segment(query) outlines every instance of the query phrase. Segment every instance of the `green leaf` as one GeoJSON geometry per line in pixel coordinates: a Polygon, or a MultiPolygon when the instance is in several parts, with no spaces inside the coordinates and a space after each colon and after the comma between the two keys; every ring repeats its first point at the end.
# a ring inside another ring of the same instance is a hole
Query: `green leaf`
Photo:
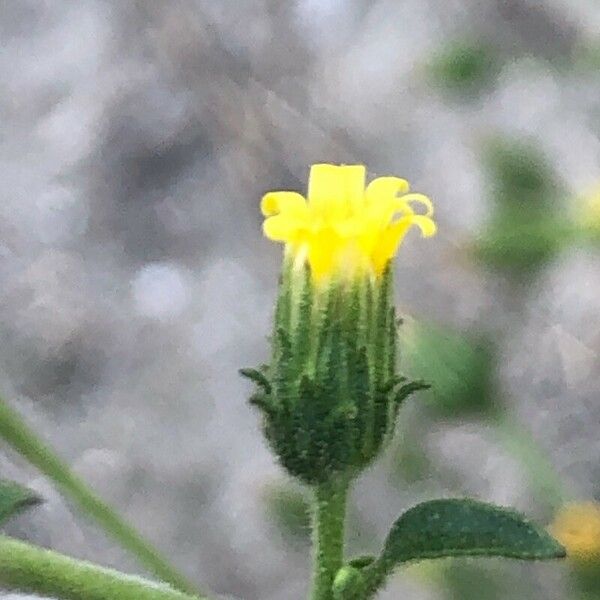
{"type": "Polygon", "coordinates": [[[379,562],[390,567],[409,561],[432,558],[464,556],[498,556],[522,559],[542,559],[561,558],[565,556],[565,549],[545,531],[514,511],[468,499],[441,499],[422,503],[409,510],[396,521],[387,539],[379,562]]]}
{"type": "Polygon", "coordinates": [[[30,490],[16,483],[10,481],[0,480],[0,526],[10,518],[28,507],[42,503],[42,499],[30,490]]]}
{"type": "Polygon", "coordinates": [[[566,555],[565,549],[546,532],[529,521],[521,515],[511,510],[468,499],[439,499],[420,504],[407,511],[394,524],[385,543],[382,554],[375,562],[366,565],[361,571],[365,579],[366,598],[371,598],[384,584],[387,578],[397,566],[407,562],[426,559],[467,556],[500,557],[534,560],[562,558],[566,555]]]}

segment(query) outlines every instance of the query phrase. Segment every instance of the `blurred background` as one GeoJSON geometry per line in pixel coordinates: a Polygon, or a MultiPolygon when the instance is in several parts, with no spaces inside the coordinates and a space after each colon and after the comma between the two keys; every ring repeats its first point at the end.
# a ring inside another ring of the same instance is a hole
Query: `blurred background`
{"type": "MultiPolygon", "coordinates": [[[[225,596],[249,600],[295,600],[305,597],[309,575],[306,496],[275,463],[262,438],[259,416],[246,403],[250,388],[236,370],[265,360],[281,250],[261,237],[260,195],[271,189],[303,190],[311,162],[365,163],[373,175],[400,175],[434,200],[440,234],[426,242],[411,232],[397,259],[396,296],[405,321],[401,330],[404,373],[433,381],[435,390],[412,397],[401,414],[400,434],[384,458],[364,475],[351,496],[349,546],[352,553],[376,552],[395,517],[416,502],[439,496],[468,496],[515,507],[547,526],[565,503],[600,499],[600,8],[595,0],[263,0],[229,1],[6,0],[0,3],[0,388],[13,407],[99,492],[194,580],[225,596]]],[[[495,560],[449,560],[401,570],[381,597],[417,600],[599,599],[595,565],[532,564],[495,560]]],[[[61,498],[53,486],[23,460],[0,445],[0,475],[26,484],[43,494],[46,504],[11,521],[8,533],[76,556],[140,573],[137,563],[61,498]]]]}

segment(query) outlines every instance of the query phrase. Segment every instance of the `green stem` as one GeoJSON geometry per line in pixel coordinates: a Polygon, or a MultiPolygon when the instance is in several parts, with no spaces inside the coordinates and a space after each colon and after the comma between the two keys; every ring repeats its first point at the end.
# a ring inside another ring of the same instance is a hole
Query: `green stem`
{"type": "Polygon", "coordinates": [[[191,596],[175,590],[165,584],[160,584],[128,575],[83,561],[76,560],[60,554],[5,537],[0,537],[0,588],[68,600],[202,600],[197,596],[191,596]]]}
{"type": "Polygon", "coordinates": [[[318,485],[315,490],[315,502],[313,518],[313,537],[314,567],[311,600],[332,600],[332,587],[335,576],[343,564],[344,535],[346,506],[348,487],[347,480],[333,483],[318,485]]]}
{"type": "Polygon", "coordinates": [[[65,463],[32,431],[19,415],[8,406],[4,401],[0,400],[0,437],[56,484],[60,491],[75,502],[82,511],[94,519],[109,534],[126,549],[138,558],[140,564],[146,568],[156,576],[179,590],[190,593],[197,593],[196,588],[161,556],[138,532],[123,520],[115,511],[92,492],[83,481],[76,477],[65,463]]]}

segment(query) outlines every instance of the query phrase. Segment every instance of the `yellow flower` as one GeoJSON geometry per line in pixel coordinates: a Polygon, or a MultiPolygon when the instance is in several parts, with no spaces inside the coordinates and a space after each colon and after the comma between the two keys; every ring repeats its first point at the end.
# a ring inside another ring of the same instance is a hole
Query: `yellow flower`
{"type": "Polygon", "coordinates": [[[598,185],[582,197],[580,205],[577,211],[577,216],[578,222],[586,229],[600,231],[600,185],[598,185]]]}
{"type": "Polygon", "coordinates": [[[565,506],[558,514],[550,527],[550,533],[566,548],[568,556],[581,561],[589,561],[600,560],[600,505],[593,502],[572,504],[565,506]]]}
{"type": "Polygon", "coordinates": [[[262,199],[261,210],[266,218],[263,227],[266,238],[285,243],[296,264],[308,262],[314,280],[318,282],[335,275],[350,277],[359,274],[381,275],[389,261],[394,257],[402,240],[412,225],[419,227],[424,237],[433,236],[437,229],[432,217],[433,209],[430,199],[421,194],[409,193],[409,185],[406,180],[394,177],[379,177],[365,187],[366,169],[360,165],[341,166],[328,164],[315,164],[310,169],[307,199],[297,192],[281,191],[267,193],[262,199]],[[412,207],[413,202],[425,206],[426,214],[416,214],[412,207]]]}

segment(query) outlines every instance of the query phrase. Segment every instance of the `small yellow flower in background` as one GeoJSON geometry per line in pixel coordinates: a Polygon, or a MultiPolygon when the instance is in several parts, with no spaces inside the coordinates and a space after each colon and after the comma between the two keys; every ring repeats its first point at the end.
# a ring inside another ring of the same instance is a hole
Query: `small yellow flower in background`
{"type": "Polygon", "coordinates": [[[402,240],[412,225],[416,225],[426,238],[436,233],[431,201],[423,194],[409,193],[409,185],[406,180],[394,177],[380,177],[365,186],[366,168],[360,165],[339,166],[330,164],[315,164],[310,169],[307,199],[297,192],[281,191],[267,193],[262,199],[261,210],[266,218],[263,227],[266,238],[286,244],[286,251],[291,253],[296,265],[301,265],[308,261],[314,282],[320,282],[332,276],[350,277],[361,274],[381,275],[389,261],[394,257],[402,240]],[[425,209],[425,214],[417,214],[413,209],[413,204],[421,204],[425,209]]]}
{"type": "Polygon", "coordinates": [[[597,186],[588,191],[581,199],[580,205],[577,210],[577,222],[585,229],[593,231],[600,231],[600,185],[597,186]]]}
{"type": "Polygon", "coordinates": [[[551,534],[566,548],[568,556],[580,561],[600,561],[600,504],[592,502],[567,505],[561,509],[550,527],[551,534]]]}

